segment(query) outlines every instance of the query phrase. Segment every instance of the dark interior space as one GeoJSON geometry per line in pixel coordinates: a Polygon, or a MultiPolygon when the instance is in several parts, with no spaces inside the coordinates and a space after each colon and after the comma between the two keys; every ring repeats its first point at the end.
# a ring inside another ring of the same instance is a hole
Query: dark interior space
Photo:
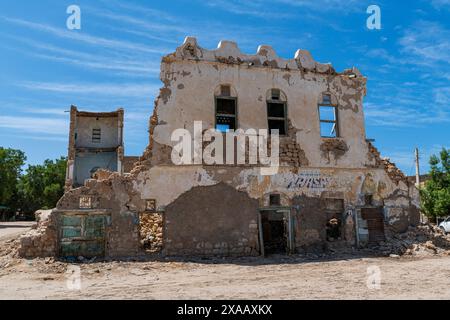
{"type": "Polygon", "coordinates": [[[341,220],[337,216],[333,216],[332,218],[327,220],[326,228],[327,236],[327,241],[337,241],[342,239],[342,230],[341,226],[342,224],[341,220]]]}
{"type": "Polygon", "coordinates": [[[264,248],[266,254],[286,254],[287,250],[287,241],[286,228],[283,214],[278,214],[273,211],[261,213],[261,219],[263,232],[264,248]]]}

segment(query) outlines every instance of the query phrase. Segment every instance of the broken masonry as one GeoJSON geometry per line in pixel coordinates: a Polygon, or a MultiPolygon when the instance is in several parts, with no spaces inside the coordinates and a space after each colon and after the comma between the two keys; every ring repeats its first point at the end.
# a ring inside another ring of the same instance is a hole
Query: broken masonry
{"type": "Polygon", "coordinates": [[[366,92],[366,78],[354,67],[338,73],[331,64],[317,63],[307,50],[298,50],[292,59],[280,58],[270,46],[261,45],[255,54],[242,53],[235,42],[221,41],[217,49],[211,50],[200,47],[195,38],[187,37],[184,43],[172,53],[162,57],[161,80],[163,84],[149,120],[149,144],[140,157],[126,160],[122,135],[123,125],[123,110],[107,113],[95,113],[71,110],[68,169],[66,191],[49,217],[30,235],[22,237],[20,254],[27,257],[50,256],[117,257],[150,254],[208,256],[255,256],[276,253],[298,253],[328,250],[339,251],[383,242],[387,232],[400,233],[419,223],[418,191],[395,165],[383,157],[366,137],[363,109],[363,102],[366,92]],[[261,175],[261,164],[212,164],[200,163],[176,165],[170,160],[175,143],[170,139],[173,131],[180,128],[186,129],[194,136],[194,121],[201,121],[209,129],[214,128],[222,131],[253,128],[279,131],[279,169],[275,175],[261,175]]]}

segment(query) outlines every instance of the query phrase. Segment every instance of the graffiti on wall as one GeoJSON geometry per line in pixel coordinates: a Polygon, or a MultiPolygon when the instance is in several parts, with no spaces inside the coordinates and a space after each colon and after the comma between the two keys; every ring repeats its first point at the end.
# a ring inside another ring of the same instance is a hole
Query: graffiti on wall
{"type": "Polygon", "coordinates": [[[318,171],[311,171],[309,172],[303,172],[295,176],[293,180],[289,181],[287,188],[291,190],[298,189],[305,189],[303,188],[314,190],[321,190],[325,189],[331,180],[331,177],[323,175],[318,171]]]}

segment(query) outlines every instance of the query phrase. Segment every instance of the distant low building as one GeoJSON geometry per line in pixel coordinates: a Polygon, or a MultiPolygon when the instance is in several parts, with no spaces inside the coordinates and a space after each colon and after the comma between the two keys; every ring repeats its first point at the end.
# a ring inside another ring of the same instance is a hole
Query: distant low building
{"type": "MultiPolygon", "coordinates": [[[[420,175],[419,179],[420,183],[420,187],[423,187],[427,181],[431,179],[431,176],[429,175],[420,175]]],[[[408,181],[413,184],[417,183],[416,182],[416,176],[408,176],[408,181]]]]}

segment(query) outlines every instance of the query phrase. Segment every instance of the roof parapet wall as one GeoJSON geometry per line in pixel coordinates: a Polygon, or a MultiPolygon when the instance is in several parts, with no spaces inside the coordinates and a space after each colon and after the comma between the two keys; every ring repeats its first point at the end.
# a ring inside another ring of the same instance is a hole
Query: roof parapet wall
{"type": "Polygon", "coordinates": [[[256,55],[249,55],[242,53],[235,42],[224,40],[220,41],[216,50],[208,50],[199,46],[195,37],[186,37],[184,42],[175,52],[164,57],[162,62],[170,62],[176,60],[184,60],[205,61],[239,65],[246,65],[250,67],[265,67],[289,70],[296,70],[327,74],[341,74],[356,77],[363,77],[359,70],[355,67],[345,70],[341,73],[337,73],[330,63],[320,63],[314,60],[310,52],[302,49],[297,50],[293,59],[286,59],[279,57],[271,46],[267,45],[259,45],[256,55]]]}

